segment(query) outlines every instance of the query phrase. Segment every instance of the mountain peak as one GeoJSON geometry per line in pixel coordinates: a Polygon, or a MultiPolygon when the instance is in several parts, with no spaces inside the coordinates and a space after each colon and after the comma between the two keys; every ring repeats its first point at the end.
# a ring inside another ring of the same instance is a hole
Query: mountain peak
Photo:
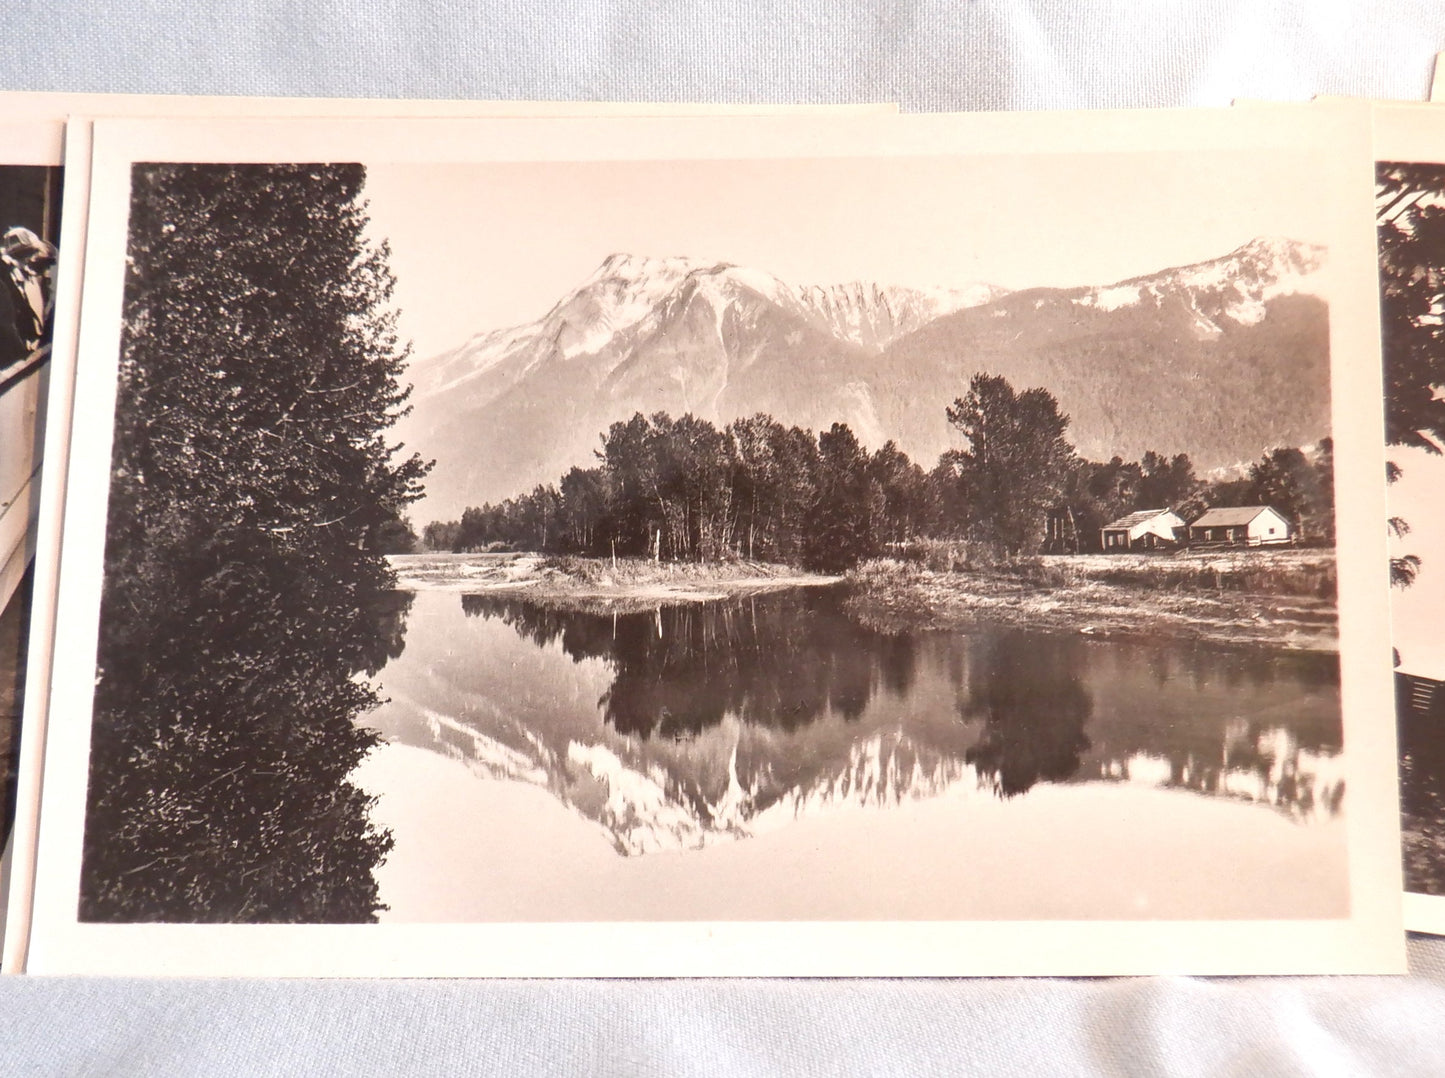
{"type": "Polygon", "coordinates": [[[1194,334],[1202,339],[1223,333],[1222,319],[1241,325],[1255,325],[1265,317],[1267,301],[1281,296],[1310,290],[1304,279],[1322,267],[1328,251],[1325,247],[1276,236],[1261,236],[1250,240],[1224,256],[1170,268],[1104,286],[1074,290],[1074,302],[1080,306],[1111,310],[1146,302],[1160,302],[1172,295],[1184,301],[1195,316],[1194,334]]]}
{"type": "Polygon", "coordinates": [[[1218,257],[1110,284],[1004,293],[995,287],[914,287],[854,280],[822,285],[796,284],[763,270],[723,261],[612,251],[536,321],[472,338],[459,348],[412,365],[414,412],[404,421],[403,440],[439,462],[428,479],[427,513],[453,520],[464,507],[506,497],[594,462],[598,433],[636,411],[690,413],[719,425],[756,412],[814,430],[843,420],[872,447],[891,437],[920,463],[930,463],[955,437],[942,407],[979,370],[1005,375],[1017,386],[1047,386],[1072,416],[1079,451],[1105,459],[1150,448],[1189,452],[1200,470],[1257,455],[1260,446],[1304,444],[1327,430],[1327,321],[1311,275],[1325,261],[1326,249],[1279,236],[1259,236],[1218,257]],[[1248,395],[1289,407],[1238,409],[1248,395]]]}
{"type": "Polygon", "coordinates": [[[1283,281],[1308,275],[1322,268],[1328,248],[1280,236],[1258,236],[1222,256],[1169,268],[1118,282],[1112,288],[1139,285],[1155,285],[1167,282],[1179,287],[1198,288],[1219,287],[1236,283],[1267,286],[1283,281]]]}
{"type": "Polygon", "coordinates": [[[680,278],[699,269],[706,268],[709,264],[702,261],[681,256],[662,256],[642,255],[626,252],[615,252],[608,255],[583,285],[611,279],[620,279],[634,281],[646,278],[680,278]]]}
{"type": "Polygon", "coordinates": [[[1312,273],[1322,265],[1327,249],[1319,245],[1306,243],[1282,236],[1260,236],[1249,241],[1226,257],[1243,259],[1282,270],[1288,269],[1298,273],[1312,273]]]}

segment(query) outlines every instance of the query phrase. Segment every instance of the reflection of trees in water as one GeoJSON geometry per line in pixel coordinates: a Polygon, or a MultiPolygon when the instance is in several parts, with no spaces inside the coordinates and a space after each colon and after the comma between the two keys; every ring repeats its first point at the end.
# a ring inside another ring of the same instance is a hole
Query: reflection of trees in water
{"type": "Polygon", "coordinates": [[[1149,690],[1136,686],[1131,696],[1105,690],[1096,706],[1108,714],[1094,734],[1094,749],[1085,755],[1080,777],[1126,779],[1269,803],[1298,818],[1339,812],[1344,790],[1340,769],[1332,761],[1341,751],[1342,733],[1338,696],[1338,656],[1326,654],[1229,650],[1200,646],[1171,649],[1124,645],[1101,648],[1091,661],[1099,685],[1123,682],[1132,668],[1148,671],[1149,690]]]}
{"type": "Polygon", "coordinates": [[[978,743],[967,751],[966,759],[1002,798],[1027,792],[1038,781],[1060,782],[1071,778],[1079,768],[1080,756],[1091,744],[1084,731],[1092,710],[1092,699],[1083,686],[1080,644],[1074,637],[1040,636],[1004,631],[977,640],[969,653],[968,692],[960,706],[965,719],[983,718],[983,731],[978,743]]]}
{"type": "Polygon", "coordinates": [[[139,614],[117,617],[115,595],[104,609],[92,746],[92,787],[86,828],[81,913],[86,920],[347,922],[373,919],[380,906],[372,871],[392,845],[390,835],[374,831],[367,818],[372,799],[347,778],[377,738],[355,722],[381,701],[361,672],[373,674],[402,651],[410,595],[385,589],[387,581],[360,564],[277,564],[249,555],[245,574],[214,571],[232,556],[201,544],[193,558],[169,550],[170,566],[150,566],[125,589],[139,614]]]}
{"type": "Polygon", "coordinates": [[[1196,689],[1205,690],[1214,685],[1237,691],[1262,688],[1284,681],[1303,685],[1338,684],[1338,655],[1332,653],[1301,651],[1282,651],[1259,648],[1226,649],[1202,644],[1182,644],[1177,648],[1155,648],[1139,645],[1151,654],[1161,683],[1178,678],[1186,678],[1196,689]]]}
{"type": "Polygon", "coordinates": [[[1265,800],[1297,815],[1337,808],[1340,793],[1327,762],[1340,748],[1336,659],[1328,656],[1263,655],[1192,647],[1159,647],[1007,629],[892,635],[870,631],[848,618],[834,594],[821,592],[784,594],[626,614],[562,612],[520,597],[463,596],[465,612],[501,620],[540,646],[558,646],[574,660],[601,659],[612,669],[612,681],[597,706],[615,732],[655,739],[616,747],[635,766],[662,769],[674,794],[689,801],[705,821],[727,800],[731,766],[756,812],[775,802],[882,781],[899,791],[917,775],[962,775],[965,763],[1002,798],[1022,794],[1039,782],[1124,780],[1265,800]],[[697,739],[730,715],[742,722],[729,745],[697,739]],[[1230,716],[1259,712],[1246,722],[1230,716]],[[893,703],[877,708],[880,693],[893,703]]]}
{"type": "Polygon", "coordinates": [[[599,703],[605,720],[620,733],[675,738],[698,733],[731,714],[748,723],[789,732],[829,713],[856,720],[880,687],[898,696],[906,694],[915,675],[914,641],[910,637],[888,636],[867,629],[841,614],[839,598],[830,595],[805,604],[769,595],[741,601],[671,606],[643,613],[601,614],[558,611],[513,598],[472,594],[461,599],[467,614],[495,617],[543,647],[558,643],[572,659],[606,659],[615,671],[614,681],[599,703]]]}

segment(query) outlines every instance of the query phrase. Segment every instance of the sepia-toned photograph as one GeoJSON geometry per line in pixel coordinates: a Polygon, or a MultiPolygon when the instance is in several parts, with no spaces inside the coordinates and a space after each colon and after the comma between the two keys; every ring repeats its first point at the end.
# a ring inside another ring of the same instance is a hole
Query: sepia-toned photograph
{"type": "Polygon", "coordinates": [[[55,166],[0,163],[0,847],[7,845],[15,812],[21,706],[25,668],[24,657],[29,611],[31,550],[28,533],[33,500],[37,495],[45,368],[49,360],[53,318],[52,279],[59,229],[61,168],[55,166]]]}
{"type": "MultiPolygon", "coordinates": [[[[16,876],[18,820],[29,815],[21,805],[21,730],[34,583],[35,523],[38,510],[55,310],[54,278],[60,225],[61,135],[60,124],[19,122],[12,117],[0,125],[0,293],[0,944],[4,941],[10,918],[8,910],[16,876]]],[[[7,973],[14,969],[7,950],[0,967],[7,973]]]]}
{"type": "MultiPolygon", "coordinates": [[[[1336,443],[1354,453],[1331,386],[1340,325],[1376,325],[1339,302],[1370,212],[1333,144],[1179,144],[963,152],[794,155],[614,153],[462,160],[290,150],[268,161],[154,156],[97,126],[96,206],[91,235],[123,240],[124,258],[88,251],[87,273],[110,298],[85,314],[81,374],[108,343],[114,428],[82,449],[106,491],[96,536],[93,683],[83,735],[84,794],[72,911],[77,925],[489,925],[730,923],[1353,922],[1376,906],[1358,893],[1362,833],[1394,846],[1393,805],[1357,769],[1372,751],[1346,735],[1336,443]]],[[[1234,120],[1259,143],[1266,119],[1234,120]]]]}
{"type": "Polygon", "coordinates": [[[1409,928],[1422,931],[1445,932],[1445,642],[1440,615],[1445,594],[1445,344],[1438,314],[1445,299],[1445,143],[1410,109],[1382,109],[1380,119],[1382,159],[1377,163],[1377,206],[1391,546],[1392,613],[1400,767],[1403,858],[1409,928]]]}

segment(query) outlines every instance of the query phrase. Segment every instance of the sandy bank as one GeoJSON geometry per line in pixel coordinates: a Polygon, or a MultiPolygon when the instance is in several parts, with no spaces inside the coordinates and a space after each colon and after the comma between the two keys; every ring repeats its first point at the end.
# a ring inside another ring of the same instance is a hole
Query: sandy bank
{"type": "Polygon", "coordinates": [[[388,558],[399,576],[399,586],[407,590],[438,590],[471,593],[524,593],[542,600],[593,605],[652,607],[661,602],[707,601],[796,587],[835,584],[843,578],[806,573],[790,567],[747,561],[703,564],[655,562],[620,558],[614,565],[609,559],[553,558],[531,553],[398,555],[388,558]]]}

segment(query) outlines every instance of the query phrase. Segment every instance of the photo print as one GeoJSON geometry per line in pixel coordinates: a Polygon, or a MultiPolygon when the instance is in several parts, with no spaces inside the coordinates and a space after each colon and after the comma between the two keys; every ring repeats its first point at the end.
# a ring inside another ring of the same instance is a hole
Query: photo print
{"type": "Polygon", "coordinates": [[[1400,947],[1387,866],[1396,854],[1392,734],[1358,700],[1386,688],[1384,538],[1358,525],[1361,507],[1383,510],[1378,407],[1378,378],[1339,361],[1379,337],[1373,308],[1367,112],[1344,109],[1145,118],[951,117],[912,122],[771,120],[236,125],[223,142],[205,125],[98,123],[81,361],[90,415],[114,414],[113,428],[74,431],[71,503],[88,514],[66,546],[60,611],[95,649],[55,673],[48,794],[63,801],[43,827],[33,968],[514,973],[1224,972],[1395,968],[1400,947]]]}
{"type": "Polygon", "coordinates": [[[1445,544],[1445,346],[1438,317],[1445,299],[1445,136],[1427,112],[1384,106],[1377,111],[1377,208],[1391,556],[1392,612],[1407,927],[1418,931],[1445,932],[1445,735],[1445,637],[1441,634],[1439,613],[1445,594],[1445,569],[1439,562],[1445,544]]]}
{"type": "MultiPolygon", "coordinates": [[[[43,457],[44,418],[49,385],[54,317],[54,273],[59,240],[62,130],[59,123],[6,122],[0,128],[6,150],[0,154],[0,941],[5,937],[7,897],[11,889],[20,788],[21,722],[26,681],[26,655],[30,632],[36,521],[43,457]]],[[[11,969],[8,959],[0,969],[11,969]]]]}

